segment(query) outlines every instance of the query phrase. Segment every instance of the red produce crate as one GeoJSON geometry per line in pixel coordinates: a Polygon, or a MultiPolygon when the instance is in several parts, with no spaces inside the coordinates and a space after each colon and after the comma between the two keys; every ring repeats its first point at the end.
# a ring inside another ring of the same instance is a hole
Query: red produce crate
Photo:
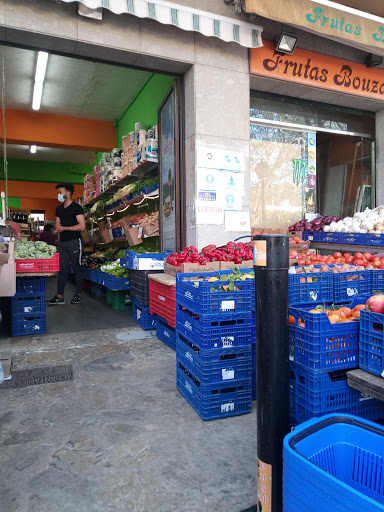
{"type": "Polygon", "coordinates": [[[59,271],[59,255],[57,252],[52,258],[48,259],[16,259],[16,273],[36,273],[38,272],[51,273],[59,271]]]}
{"type": "Polygon", "coordinates": [[[176,328],[176,285],[171,286],[161,283],[150,278],[149,281],[149,311],[151,315],[156,314],[168,321],[169,327],[176,328]]]}

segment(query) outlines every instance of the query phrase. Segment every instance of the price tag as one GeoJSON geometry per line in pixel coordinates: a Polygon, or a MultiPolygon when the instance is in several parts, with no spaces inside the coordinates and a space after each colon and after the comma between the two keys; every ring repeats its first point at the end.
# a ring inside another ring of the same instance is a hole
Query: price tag
{"type": "Polygon", "coordinates": [[[229,300],[227,301],[222,301],[221,304],[221,309],[224,311],[233,311],[235,308],[235,301],[233,300],[229,300]]]}
{"type": "Polygon", "coordinates": [[[230,380],[235,378],[235,373],[233,369],[222,369],[222,380],[230,380]]]}

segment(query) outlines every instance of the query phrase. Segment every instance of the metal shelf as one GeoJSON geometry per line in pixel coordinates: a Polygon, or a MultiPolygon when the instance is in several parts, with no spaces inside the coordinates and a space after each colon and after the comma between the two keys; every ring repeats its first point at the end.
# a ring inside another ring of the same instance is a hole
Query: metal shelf
{"type": "Polygon", "coordinates": [[[158,166],[158,159],[147,159],[133,171],[130,175],[126,176],[114,185],[110,187],[104,192],[93,198],[90,202],[85,205],[86,207],[91,206],[97,202],[104,199],[108,198],[116,193],[120,189],[125,186],[129,184],[139,180],[152,173],[158,166]]]}

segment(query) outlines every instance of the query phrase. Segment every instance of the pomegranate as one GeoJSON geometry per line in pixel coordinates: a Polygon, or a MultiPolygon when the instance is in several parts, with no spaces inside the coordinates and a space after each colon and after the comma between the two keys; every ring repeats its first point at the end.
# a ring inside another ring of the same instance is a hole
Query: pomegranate
{"type": "Polygon", "coordinates": [[[384,294],[379,294],[371,296],[367,301],[366,304],[366,309],[369,311],[376,313],[384,314],[384,294]]]}

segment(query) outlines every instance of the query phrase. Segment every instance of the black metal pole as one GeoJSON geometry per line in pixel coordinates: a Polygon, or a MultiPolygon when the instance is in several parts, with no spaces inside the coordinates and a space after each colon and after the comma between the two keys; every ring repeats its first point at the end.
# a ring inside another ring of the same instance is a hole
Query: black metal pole
{"type": "Polygon", "coordinates": [[[282,460],[283,438],[290,430],[289,401],[289,341],[288,318],[288,279],[289,257],[289,237],[285,235],[253,235],[254,245],[255,291],[256,305],[256,346],[257,368],[257,441],[258,463],[258,512],[283,512],[282,496],[282,460]]]}

